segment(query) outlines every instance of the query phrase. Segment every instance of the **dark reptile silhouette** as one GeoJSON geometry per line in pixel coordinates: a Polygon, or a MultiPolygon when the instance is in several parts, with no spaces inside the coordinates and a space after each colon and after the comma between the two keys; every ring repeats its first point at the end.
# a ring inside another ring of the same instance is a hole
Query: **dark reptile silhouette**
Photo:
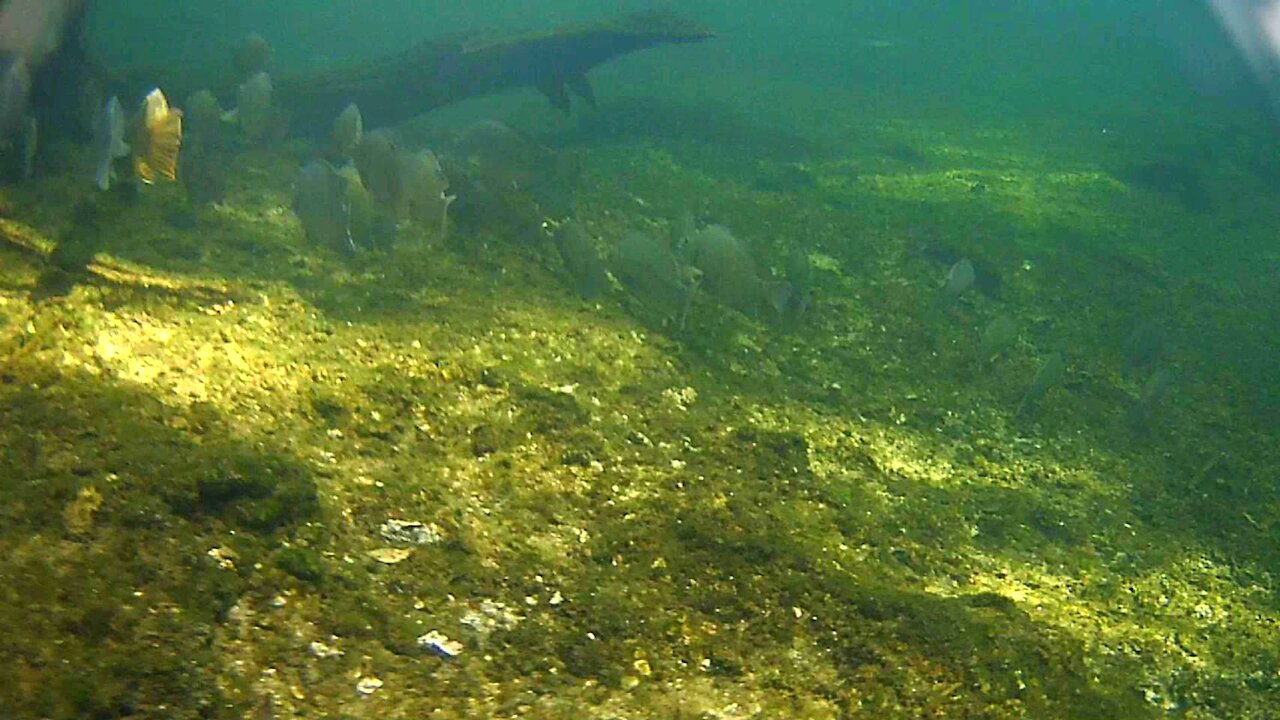
{"type": "Polygon", "coordinates": [[[714,36],[709,30],[666,11],[643,11],[607,21],[559,28],[548,32],[503,38],[490,41],[454,40],[431,41],[386,58],[325,72],[280,77],[275,84],[277,101],[302,126],[321,121],[325,129],[347,104],[355,101],[368,121],[377,125],[393,125],[442,106],[470,98],[523,87],[533,87],[543,92],[555,108],[568,112],[571,92],[594,106],[595,96],[585,75],[594,67],[620,56],[659,45],[696,42],[714,36]]]}
{"type": "MultiPolygon", "coordinates": [[[[334,68],[273,73],[274,102],[290,114],[290,128],[302,132],[326,130],[348,103],[356,102],[367,122],[376,126],[394,125],[445,105],[471,98],[524,87],[538,88],[555,107],[568,112],[571,93],[594,105],[594,94],[585,75],[594,67],[620,56],[660,45],[698,42],[714,36],[708,29],[664,10],[637,12],[600,22],[564,26],[544,32],[480,39],[467,37],[429,40],[399,53],[334,68]]],[[[36,88],[40,106],[59,105],[72,94],[72,83],[94,78],[128,105],[157,85],[177,103],[194,90],[208,87],[223,99],[234,98],[236,85],[245,78],[230,77],[224,72],[176,64],[163,67],[104,68],[86,51],[83,12],[69,22],[62,47],[46,67],[50,82],[36,88]]]]}

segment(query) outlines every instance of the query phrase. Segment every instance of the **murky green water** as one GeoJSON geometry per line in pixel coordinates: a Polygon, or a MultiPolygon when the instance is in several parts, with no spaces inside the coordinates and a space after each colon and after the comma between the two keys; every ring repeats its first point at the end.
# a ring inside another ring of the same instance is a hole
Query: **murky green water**
{"type": "Polygon", "coordinates": [[[1280,253],[1276,241],[1276,129],[1266,55],[1244,56],[1218,21],[1262,6],[1193,3],[688,3],[656,13],[641,2],[90,3],[83,39],[31,49],[54,2],[6,0],[0,17],[0,629],[0,715],[16,718],[1272,718],[1280,698],[1277,597],[1280,253]]]}

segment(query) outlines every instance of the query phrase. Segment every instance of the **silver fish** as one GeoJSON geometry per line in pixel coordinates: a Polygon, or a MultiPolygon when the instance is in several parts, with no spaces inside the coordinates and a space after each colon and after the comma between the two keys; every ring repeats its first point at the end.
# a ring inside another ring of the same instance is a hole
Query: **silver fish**
{"type": "Polygon", "coordinates": [[[101,110],[95,123],[93,146],[95,162],[95,183],[99,190],[106,191],[110,189],[111,183],[115,175],[113,167],[115,161],[129,154],[130,148],[123,140],[126,122],[125,115],[117,96],[111,96],[106,102],[101,110]]]}

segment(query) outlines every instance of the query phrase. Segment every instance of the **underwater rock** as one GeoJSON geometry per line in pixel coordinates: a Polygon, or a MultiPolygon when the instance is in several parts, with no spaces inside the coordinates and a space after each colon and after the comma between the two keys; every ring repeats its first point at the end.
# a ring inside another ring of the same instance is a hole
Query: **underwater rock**
{"type": "Polygon", "coordinates": [[[352,252],[356,249],[351,232],[351,208],[348,192],[349,182],[324,160],[315,160],[302,168],[295,177],[293,209],[301,222],[308,242],[318,245],[352,252]]]}
{"type": "Polygon", "coordinates": [[[686,241],[685,251],[693,266],[701,272],[702,286],[721,303],[754,318],[777,316],[784,311],[790,291],[790,285],[760,278],[755,263],[744,244],[722,225],[711,225],[694,232],[686,241]]]}
{"type": "Polygon", "coordinates": [[[683,328],[690,304],[698,284],[698,270],[683,265],[677,260],[667,243],[636,231],[630,231],[618,244],[611,257],[611,268],[622,285],[645,306],[660,314],[663,320],[674,319],[678,327],[683,328]]]}
{"type": "Polygon", "coordinates": [[[582,299],[591,300],[603,294],[609,288],[609,282],[604,264],[597,251],[595,244],[580,223],[570,220],[559,225],[555,230],[554,238],[557,249],[566,268],[574,280],[575,287],[582,299]]]}

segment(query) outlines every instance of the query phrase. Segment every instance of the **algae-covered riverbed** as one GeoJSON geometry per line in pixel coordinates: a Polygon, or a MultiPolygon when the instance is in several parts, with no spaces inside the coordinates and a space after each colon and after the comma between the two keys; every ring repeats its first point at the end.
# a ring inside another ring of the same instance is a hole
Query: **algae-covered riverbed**
{"type": "MultiPolygon", "coordinates": [[[[797,321],[757,321],[697,294],[683,325],[647,315],[621,287],[581,301],[547,234],[519,243],[457,227],[445,242],[404,230],[394,244],[351,257],[306,243],[290,202],[290,177],[307,150],[291,144],[237,153],[225,202],[198,209],[194,224],[173,219],[184,203],[172,185],[104,195],[92,226],[102,250],[84,272],[51,277],[48,247],[71,232],[88,184],[76,173],[53,173],[2,192],[0,326],[0,701],[11,718],[1274,718],[1280,675],[1274,572],[1280,535],[1273,395],[1251,385],[1275,378],[1249,359],[1275,341],[1275,287],[1242,277],[1241,266],[1276,263],[1263,244],[1210,264],[1197,240],[1231,222],[1241,237],[1266,236],[1265,196],[1230,195],[1208,216],[1158,188],[1161,173],[1132,160],[1101,166],[1012,131],[869,121],[838,146],[760,153],[749,125],[707,143],[635,137],[622,97],[576,128],[543,131],[541,139],[579,163],[575,216],[604,252],[635,228],[665,237],[684,215],[732,227],[772,275],[798,247],[812,262],[814,301],[797,321]],[[1153,316],[1168,327],[1176,388],[1138,425],[1128,409],[1144,392],[1122,349],[1133,326],[1153,316]],[[985,261],[1001,279],[948,300],[940,247],[985,261]],[[1016,411],[1044,358],[1058,351],[1068,367],[1031,411],[1016,411]],[[996,360],[979,356],[982,328],[1006,314],[1019,330],[996,360]]],[[[645,122],[693,123],[707,111],[647,107],[645,122]]],[[[1206,182],[1248,172],[1227,158],[1206,182]]]]}

